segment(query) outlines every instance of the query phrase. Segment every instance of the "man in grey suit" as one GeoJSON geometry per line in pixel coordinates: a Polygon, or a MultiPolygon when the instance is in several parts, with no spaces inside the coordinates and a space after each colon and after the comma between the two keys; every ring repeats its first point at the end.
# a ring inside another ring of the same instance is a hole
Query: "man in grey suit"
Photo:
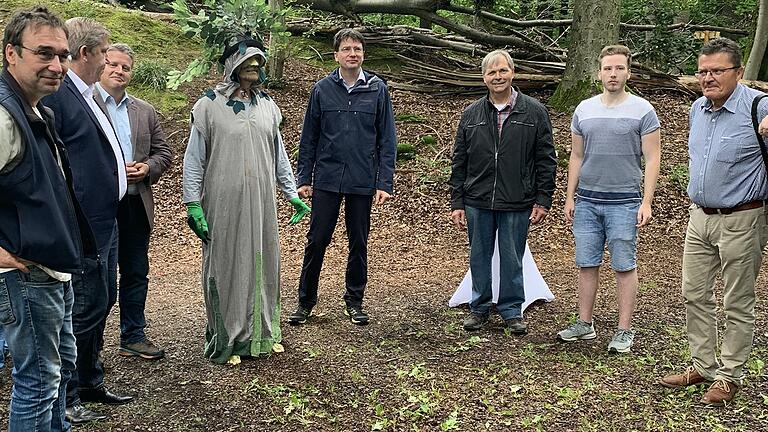
{"type": "MultiPolygon", "coordinates": [[[[106,64],[94,95],[97,104],[108,113],[114,127],[126,161],[127,193],[119,204],[117,217],[118,225],[119,300],[121,340],[119,353],[124,356],[134,356],[149,360],[157,360],[164,357],[164,350],[156,346],[145,334],[145,303],[147,298],[149,265],[148,256],[149,239],[153,224],[154,204],[151,185],[156,183],[171,164],[172,154],[155,109],[145,101],[128,95],[126,89],[131,82],[135,53],[129,46],[124,44],[114,44],[107,47],[106,64]]],[[[109,310],[116,303],[118,292],[111,291],[109,297],[109,310]]]]}

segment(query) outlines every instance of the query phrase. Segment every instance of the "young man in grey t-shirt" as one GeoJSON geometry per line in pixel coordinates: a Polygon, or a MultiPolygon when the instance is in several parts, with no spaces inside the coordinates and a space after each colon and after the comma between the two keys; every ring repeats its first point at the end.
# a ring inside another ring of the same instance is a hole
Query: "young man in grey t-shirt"
{"type": "Polygon", "coordinates": [[[574,324],[558,333],[558,338],[563,341],[594,339],[596,335],[592,319],[604,249],[607,244],[617,283],[619,311],[618,327],[608,347],[608,351],[614,353],[630,352],[634,337],[631,321],[636,302],[638,283],[636,264],[637,230],[649,222],[652,214],[651,206],[660,164],[660,125],[654,109],[645,99],[627,93],[625,85],[630,76],[631,55],[627,47],[618,45],[604,47],[599,56],[600,68],[597,76],[603,83],[603,93],[581,102],[574,113],[572,123],[572,148],[569,163],[567,193],[564,209],[566,221],[573,226],[576,248],[576,265],[579,269],[579,318],[574,324]],[[641,190],[642,174],[641,158],[645,160],[645,179],[641,190]]]}

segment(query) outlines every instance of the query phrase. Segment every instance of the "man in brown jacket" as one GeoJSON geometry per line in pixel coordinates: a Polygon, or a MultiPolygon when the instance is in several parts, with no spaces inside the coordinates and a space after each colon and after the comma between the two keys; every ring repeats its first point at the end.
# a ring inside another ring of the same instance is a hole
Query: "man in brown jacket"
{"type": "MultiPolygon", "coordinates": [[[[98,105],[108,114],[114,127],[125,158],[128,186],[127,195],[120,201],[117,215],[119,236],[118,247],[119,279],[119,298],[121,341],[119,353],[125,356],[137,356],[151,361],[164,357],[164,350],[156,346],[146,336],[144,330],[146,324],[144,312],[148,288],[148,273],[149,269],[148,252],[150,234],[153,225],[154,207],[151,185],[156,183],[171,164],[172,154],[155,109],[145,101],[128,95],[125,90],[131,81],[135,55],[132,49],[124,44],[113,44],[107,50],[106,65],[94,96],[98,105]]],[[[112,288],[109,300],[110,309],[117,299],[117,292],[112,288]]],[[[110,273],[114,271],[116,263],[110,259],[110,273]]]]}

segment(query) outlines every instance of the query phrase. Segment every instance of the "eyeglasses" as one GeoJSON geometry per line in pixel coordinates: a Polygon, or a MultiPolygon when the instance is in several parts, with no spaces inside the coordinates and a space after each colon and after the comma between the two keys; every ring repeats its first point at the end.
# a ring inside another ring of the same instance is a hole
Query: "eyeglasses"
{"type": "Polygon", "coordinates": [[[71,52],[66,51],[61,53],[57,53],[50,49],[46,48],[34,49],[26,47],[22,45],[17,45],[31,52],[35,55],[41,60],[45,62],[51,62],[56,56],[61,63],[67,63],[72,60],[71,52]]]}
{"type": "Polygon", "coordinates": [[[698,70],[695,74],[698,78],[703,78],[710,74],[714,77],[718,77],[722,76],[725,72],[731,70],[738,69],[742,66],[735,66],[731,67],[722,69],[704,70],[698,70]]]}
{"type": "Polygon", "coordinates": [[[352,46],[347,46],[340,48],[339,51],[345,54],[349,54],[352,52],[356,53],[354,54],[359,54],[363,52],[363,48],[358,46],[350,47],[352,46]]]}

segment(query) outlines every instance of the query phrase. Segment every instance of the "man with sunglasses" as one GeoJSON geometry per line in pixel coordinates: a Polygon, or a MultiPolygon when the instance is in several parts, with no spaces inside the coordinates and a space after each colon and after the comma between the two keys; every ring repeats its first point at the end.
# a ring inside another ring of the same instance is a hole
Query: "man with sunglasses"
{"type": "MultiPolygon", "coordinates": [[[[754,98],[762,94],[739,83],[743,73],[741,49],[734,41],[719,37],[705,44],[699,54],[697,76],[704,95],[692,105],[689,118],[689,175],[688,194],[692,201],[683,255],[682,288],[686,313],[687,334],[693,364],[681,373],[664,376],[659,383],[668,388],[681,388],[706,382],[712,383],[700,402],[710,406],[722,406],[731,402],[742,383],[743,370],[752,348],[755,317],[755,282],[761,265],[762,251],[768,240],[765,201],[768,197],[768,179],[758,139],[753,128],[751,108],[754,98]],[[717,273],[722,273],[723,289],[723,310],[726,322],[722,345],[718,351],[718,327],[714,285],[717,273]]],[[[761,133],[768,136],[768,99],[763,99],[757,109],[761,133]]]]}
{"type": "Polygon", "coordinates": [[[67,153],[56,131],[52,112],[40,102],[41,98],[56,91],[62,83],[70,64],[66,29],[63,22],[46,8],[39,6],[17,12],[8,20],[3,37],[3,71],[0,77],[0,322],[13,359],[13,386],[8,423],[10,432],[45,431],[67,431],[70,427],[64,418],[66,389],[77,355],[72,326],[73,293],[71,276],[80,272],[85,257],[95,258],[96,250],[92,232],[75,197],[67,153]]]}

